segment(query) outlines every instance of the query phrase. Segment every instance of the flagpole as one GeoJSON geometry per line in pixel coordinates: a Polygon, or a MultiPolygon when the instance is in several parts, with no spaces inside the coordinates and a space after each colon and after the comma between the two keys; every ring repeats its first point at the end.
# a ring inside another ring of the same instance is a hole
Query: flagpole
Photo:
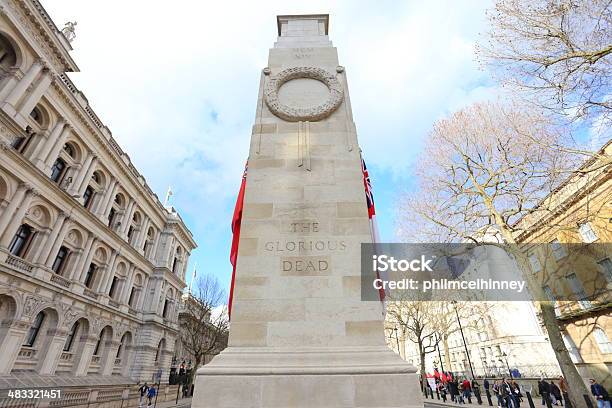
{"type": "Polygon", "coordinates": [[[192,292],[192,287],[196,277],[197,265],[197,261],[194,265],[193,273],[192,274],[192,278],[190,282],[189,289],[189,294],[193,293],[192,292]]]}

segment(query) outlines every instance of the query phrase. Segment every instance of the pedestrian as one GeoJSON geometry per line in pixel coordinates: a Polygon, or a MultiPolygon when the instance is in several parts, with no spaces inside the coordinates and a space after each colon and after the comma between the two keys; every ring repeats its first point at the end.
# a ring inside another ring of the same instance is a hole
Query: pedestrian
{"type": "Polygon", "coordinates": [[[610,400],[609,399],[609,395],[606,389],[600,384],[596,382],[596,380],[591,378],[590,381],[591,387],[590,385],[592,395],[594,396],[597,402],[597,408],[611,408],[610,400]]]}
{"type": "Polygon", "coordinates": [[[471,384],[472,390],[477,399],[480,397],[480,386],[476,379],[473,379],[471,384]]]}
{"type": "Polygon", "coordinates": [[[511,408],[518,408],[517,401],[515,398],[512,387],[508,382],[506,378],[503,378],[501,385],[501,391],[504,403],[506,407],[511,408]]]}
{"type": "Polygon", "coordinates": [[[149,388],[147,383],[146,382],[139,388],[140,396],[139,403],[139,407],[142,407],[143,400],[148,391],[149,388]]]}
{"type": "Polygon", "coordinates": [[[550,390],[550,386],[548,382],[543,378],[541,378],[538,382],[538,391],[541,396],[542,400],[542,405],[546,405],[546,401],[551,399],[550,390]]]}
{"type": "Polygon", "coordinates": [[[560,389],[554,382],[555,381],[551,381],[550,384],[550,391],[552,395],[554,398],[554,405],[563,405],[562,401],[562,397],[560,389]]]}
{"type": "Polygon", "coordinates": [[[501,385],[501,380],[496,380],[493,385],[492,388],[495,395],[497,399],[497,407],[500,408],[504,407],[506,405],[503,398],[502,394],[501,385]]]}
{"type": "Polygon", "coordinates": [[[463,398],[468,401],[472,400],[471,399],[471,394],[472,390],[470,382],[467,378],[463,381],[462,385],[463,393],[463,398]]]}
{"type": "Polygon", "coordinates": [[[150,386],[147,393],[148,402],[148,406],[151,406],[153,398],[156,396],[156,390],[154,386],[150,386]]]}
{"type": "Polygon", "coordinates": [[[449,384],[449,389],[451,396],[451,400],[456,403],[458,398],[457,397],[459,393],[458,388],[458,384],[456,380],[455,379],[451,379],[448,384],[449,384]]]}
{"type": "Polygon", "coordinates": [[[566,381],[564,377],[560,375],[559,380],[559,387],[564,399],[565,400],[569,390],[568,391],[568,386],[566,381]]]}

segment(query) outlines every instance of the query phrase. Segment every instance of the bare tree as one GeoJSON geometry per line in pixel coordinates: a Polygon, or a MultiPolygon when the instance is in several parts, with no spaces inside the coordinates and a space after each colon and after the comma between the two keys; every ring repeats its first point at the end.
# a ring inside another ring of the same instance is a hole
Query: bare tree
{"type": "Polygon", "coordinates": [[[207,356],[216,355],[226,347],[227,343],[229,323],[227,313],[227,308],[223,303],[226,297],[217,280],[209,275],[204,275],[197,280],[195,293],[184,298],[180,322],[180,339],[184,348],[194,359],[194,369],[191,374],[192,378],[199,366],[204,363],[207,356]]]}
{"type": "MultiPolygon", "coordinates": [[[[399,233],[409,241],[434,242],[467,242],[480,243],[492,235],[500,237],[499,244],[517,260],[538,307],[551,344],[563,373],[568,382],[571,400],[575,406],[580,406],[583,394],[588,394],[586,387],[571,359],[563,340],[552,302],[548,301],[541,282],[528,272],[529,260],[515,237],[527,232],[535,223],[518,222],[530,217],[536,222],[544,222],[559,209],[560,202],[546,198],[560,187],[567,176],[573,172],[581,156],[568,149],[558,150],[554,146],[563,145],[563,133],[551,126],[544,115],[520,109],[517,105],[504,105],[497,102],[470,106],[436,123],[429,136],[416,173],[419,185],[417,193],[411,192],[400,204],[399,233]]],[[[568,225],[556,224],[555,228],[576,229],[575,220],[567,219],[568,225]]],[[[595,213],[597,208],[588,208],[595,213]]]]}
{"type": "Polygon", "coordinates": [[[494,8],[488,12],[490,27],[486,41],[477,48],[480,60],[498,73],[504,83],[520,91],[538,104],[570,119],[585,118],[603,121],[602,126],[609,126],[612,109],[612,3],[608,0],[497,0],[494,8]]]}

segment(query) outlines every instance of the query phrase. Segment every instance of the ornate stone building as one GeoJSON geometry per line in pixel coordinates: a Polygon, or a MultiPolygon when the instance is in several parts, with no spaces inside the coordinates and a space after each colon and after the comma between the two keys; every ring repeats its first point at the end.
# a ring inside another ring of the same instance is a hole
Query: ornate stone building
{"type": "Polygon", "coordinates": [[[0,351],[0,389],[20,381],[20,385],[38,385],[39,376],[56,379],[56,383],[89,385],[148,381],[162,369],[162,382],[166,382],[177,334],[177,304],[185,284],[185,273],[190,253],[196,245],[190,232],[174,209],[164,207],[90,106],[87,99],[65,74],[79,70],[69,54],[74,33],[71,28],[60,31],[37,0],[0,0],[0,351]]]}

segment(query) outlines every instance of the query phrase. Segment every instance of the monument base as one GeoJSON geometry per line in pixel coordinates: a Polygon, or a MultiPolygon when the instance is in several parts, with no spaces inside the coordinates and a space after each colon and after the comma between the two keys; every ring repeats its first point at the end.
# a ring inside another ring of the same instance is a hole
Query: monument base
{"type": "Polygon", "coordinates": [[[423,407],[416,369],[386,347],[358,347],[297,349],[230,347],[214,358],[212,362],[198,370],[192,407],[197,408],[291,408],[295,407],[312,408],[336,407],[401,408],[423,407]]]}

